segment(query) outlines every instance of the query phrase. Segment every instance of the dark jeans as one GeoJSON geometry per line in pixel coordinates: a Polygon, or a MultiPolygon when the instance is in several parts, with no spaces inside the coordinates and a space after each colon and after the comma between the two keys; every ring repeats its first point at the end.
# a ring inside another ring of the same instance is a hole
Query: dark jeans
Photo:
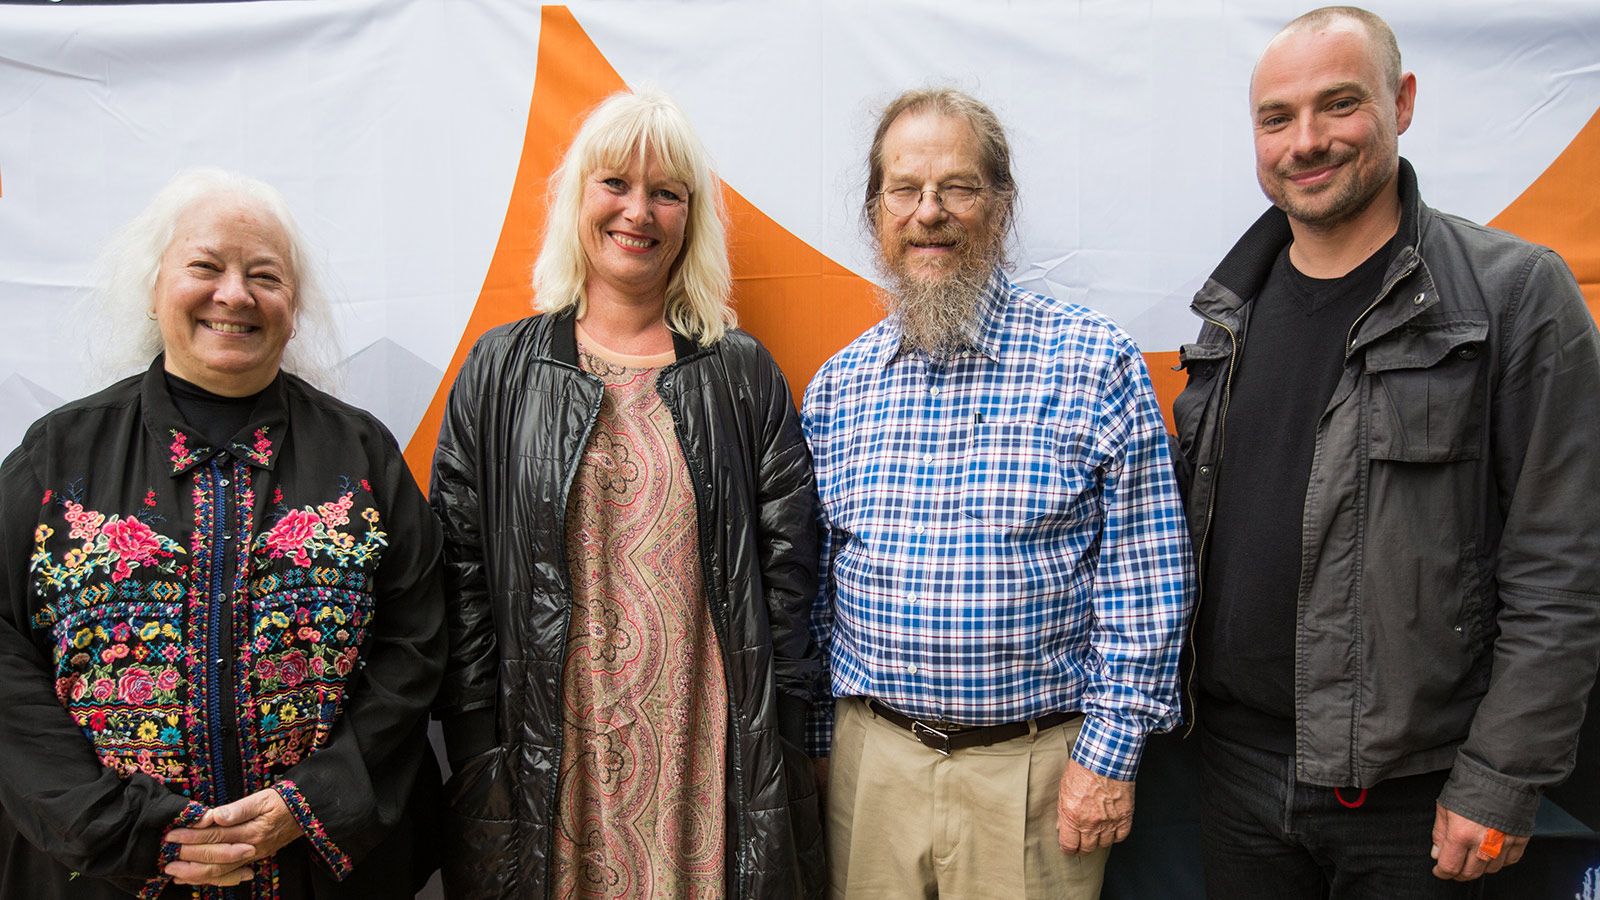
{"type": "Polygon", "coordinates": [[[1433,877],[1430,850],[1436,800],[1449,773],[1444,771],[1387,780],[1369,789],[1363,799],[1359,789],[1339,789],[1297,783],[1292,757],[1236,743],[1201,729],[1202,825],[1208,897],[1214,900],[1300,900],[1409,900],[1413,898],[1476,898],[1482,895],[1481,881],[1458,883],[1433,877]]]}

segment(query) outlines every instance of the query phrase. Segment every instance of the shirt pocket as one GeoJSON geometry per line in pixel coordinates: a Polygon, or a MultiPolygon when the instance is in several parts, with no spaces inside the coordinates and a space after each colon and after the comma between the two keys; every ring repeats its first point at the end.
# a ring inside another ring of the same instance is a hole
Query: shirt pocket
{"type": "Polygon", "coordinates": [[[1057,442],[1046,428],[1035,422],[983,422],[974,425],[962,489],[962,515],[995,528],[1027,528],[1059,523],[1070,518],[1075,500],[1088,488],[1090,467],[1065,464],[1057,442]]]}
{"type": "Polygon", "coordinates": [[[1437,463],[1481,458],[1486,399],[1485,384],[1487,365],[1484,356],[1488,327],[1486,321],[1447,322],[1435,328],[1410,330],[1367,351],[1366,372],[1372,383],[1369,399],[1370,426],[1369,455],[1374,460],[1437,463]]]}

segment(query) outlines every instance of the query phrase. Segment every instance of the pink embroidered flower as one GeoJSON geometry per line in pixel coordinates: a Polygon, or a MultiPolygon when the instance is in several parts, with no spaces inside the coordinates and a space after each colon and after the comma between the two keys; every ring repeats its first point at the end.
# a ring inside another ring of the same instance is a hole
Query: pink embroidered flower
{"type": "Polygon", "coordinates": [[[256,673],[258,678],[264,681],[272,680],[278,675],[278,668],[275,662],[270,658],[263,658],[256,664],[256,673]]]}
{"type": "Polygon", "coordinates": [[[275,551],[275,555],[281,555],[300,550],[314,535],[314,527],[321,522],[318,516],[308,510],[291,510],[273,526],[266,536],[266,544],[275,551]]]}
{"type": "Polygon", "coordinates": [[[283,655],[279,661],[279,673],[283,682],[288,686],[292,687],[301,684],[306,678],[309,671],[308,659],[302,650],[293,650],[283,655]]]}
{"type": "MultiPolygon", "coordinates": [[[[89,724],[92,730],[101,731],[105,729],[107,721],[107,715],[105,711],[101,710],[93,710],[89,716],[89,724]]],[[[98,683],[96,689],[96,696],[99,697],[98,683]]],[[[109,696],[109,692],[106,698],[100,698],[106,700],[109,696]]]]}
{"type": "Polygon", "coordinates": [[[83,679],[79,678],[73,684],[71,690],[71,700],[76,701],[81,700],[88,691],[88,685],[83,679]]]}
{"type": "Polygon", "coordinates": [[[118,554],[120,558],[140,563],[147,562],[160,546],[157,536],[146,524],[136,518],[120,519],[107,525],[102,529],[109,541],[109,549],[118,554]]]}
{"type": "Polygon", "coordinates": [[[109,647],[101,649],[100,653],[100,657],[103,662],[108,664],[112,662],[115,657],[109,647]]]}
{"type": "Polygon", "coordinates": [[[168,668],[162,670],[155,680],[155,685],[158,690],[165,691],[172,691],[178,686],[179,680],[179,676],[175,669],[168,668]]]}
{"type": "Polygon", "coordinates": [[[266,437],[266,427],[255,430],[254,435],[255,439],[252,450],[249,455],[258,463],[264,465],[270,461],[272,446],[271,440],[266,437]]]}
{"type": "Polygon", "coordinates": [[[362,489],[370,493],[372,489],[369,483],[366,479],[361,479],[359,483],[361,484],[362,489]]]}
{"type": "Polygon", "coordinates": [[[321,638],[320,632],[310,627],[302,626],[297,630],[296,634],[300,639],[308,641],[315,641],[321,638]]]}
{"type": "Polygon", "coordinates": [[[59,701],[65,706],[71,699],[75,699],[74,694],[81,696],[81,674],[75,673],[69,676],[57,679],[56,684],[56,693],[59,701]]]}
{"type": "Polygon", "coordinates": [[[125,644],[114,644],[108,649],[113,657],[119,659],[127,656],[129,652],[129,647],[125,644]]]}
{"type": "Polygon", "coordinates": [[[175,469],[184,467],[191,464],[195,461],[195,456],[187,447],[187,436],[173,428],[170,432],[173,436],[173,441],[169,448],[171,455],[171,461],[175,469]]]}
{"type": "Polygon", "coordinates": [[[283,503],[283,496],[281,488],[275,488],[274,491],[272,501],[275,505],[283,503]]]}
{"type": "Polygon", "coordinates": [[[147,493],[144,499],[144,505],[148,507],[154,507],[157,503],[154,489],[147,492],[147,493]]]}
{"type": "Polygon", "coordinates": [[[68,500],[65,504],[65,519],[74,526],[69,533],[71,537],[88,542],[93,540],[100,532],[100,526],[105,520],[104,515],[97,512],[86,510],[78,502],[68,500]]]}
{"type": "Polygon", "coordinates": [[[45,505],[49,503],[53,495],[53,491],[48,489],[44,493],[43,497],[41,501],[41,505],[45,505]]]}
{"type": "Polygon", "coordinates": [[[36,527],[35,536],[36,543],[41,543],[50,537],[54,533],[50,526],[44,524],[40,524],[36,527]]]}
{"type": "Polygon", "coordinates": [[[119,582],[130,576],[133,571],[126,561],[119,559],[112,570],[112,582],[119,582]]]}
{"type": "Polygon", "coordinates": [[[352,494],[346,493],[333,503],[318,505],[317,511],[325,525],[332,527],[349,523],[348,512],[352,505],[352,494]]]}
{"type": "Polygon", "coordinates": [[[301,567],[308,567],[312,564],[310,558],[306,551],[302,548],[297,552],[293,558],[294,564],[301,567]]]}
{"type": "Polygon", "coordinates": [[[113,639],[120,642],[128,640],[131,633],[130,625],[123,623],[118,623],[112,627],[111,632],[113,639]]]}
{"type": "Polygon", "coordinates": [[[121,675],[117,685],[117,697],[127,703],[141,704],[148,702],[152,699],[155,686],[155,680],[147,669],[140,667],[130,667],[121,675]]]}
{"type": "Polygon", "coordinates": [[[310,668],[313,673],[320,676],[324,673],[325,667],[324,660],[320,657],[316,657],[311,660],[310,668]]]}
{"type": "Polygon", "coordinates": [[[183,649],[180,645],[174,644],[170,644],[162,648],[161,655],[170,662],[174,662],[183,653],[183,649]]]}
{"type": "Polygon", "coordinates": [[[340,655],[334,659],[334,669],[337,674],[341,676],[347,676],[353,669],[353,661],[346,655],[340,655]]]}
{"type": "Polygon", "coordinates": [[[96,680],[93,686],[93,695],[96,700],[103,702],[110,699],[113,695],[115,691],[115,683],[109,678],[101,678],[96,680]]]}

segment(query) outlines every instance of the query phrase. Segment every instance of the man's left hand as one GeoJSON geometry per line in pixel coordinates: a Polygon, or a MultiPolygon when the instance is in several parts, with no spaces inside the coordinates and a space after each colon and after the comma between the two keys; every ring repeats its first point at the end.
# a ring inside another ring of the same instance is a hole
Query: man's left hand
{"type": "Polygon", "coordinates": [[[1061,781],[1058,803],[1058,839],[1063,852],[1072,855],[1087,855],[1124,839],[1131,833],[1131,822],[1134,806],[1134,782],[1116,780],[1094,773],[1070,758],[1061,781]]]}
{"type": "Polygon", "coordinates": [[[1436,863],[1432,871],[1437,878],[1459,881],[1469,881],[1518,862],[1523,854],[1530,836],[1505,834],[1499,853],[1487,862],[1478,856],[1477,851],[1488,833],[1488,827],[1455,813],[1436,803],[1436,816],[1432,831],[1433,857],[1436,863]]]}

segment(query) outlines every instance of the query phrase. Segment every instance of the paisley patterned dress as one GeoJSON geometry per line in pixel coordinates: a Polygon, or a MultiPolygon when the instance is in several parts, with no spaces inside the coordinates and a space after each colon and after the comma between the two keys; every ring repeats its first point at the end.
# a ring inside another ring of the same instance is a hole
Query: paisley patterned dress
{"type": "Polygon", "coordinates": [[[605,381],[604,400],[572,490],[568,518],[568,558],[574,593],[563,679],[564,726],[553,872],[555,898],[716,898],[724,895],[725,790],[728,696],[719,645],[703,585],[693,486],[668,411],[656,390],[657,375],[674,356],[630,359],[584,344],[579,353],[581,367],[605,381]]]}

